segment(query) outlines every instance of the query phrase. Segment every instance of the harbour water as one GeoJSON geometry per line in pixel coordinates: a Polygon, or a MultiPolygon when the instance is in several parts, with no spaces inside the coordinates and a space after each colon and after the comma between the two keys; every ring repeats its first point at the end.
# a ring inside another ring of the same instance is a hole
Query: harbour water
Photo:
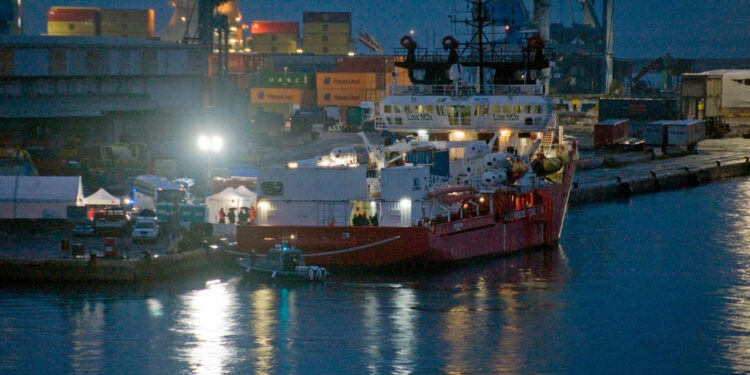
{"type": "Polygon", "coordinates": [[[0,287],[0,374],[414,374],[455,373],[478,374],[521,373],[552,374],[647,373],[672,374],[743,373],[750,371],[750,179],[735,179],[694,188],[637,196],[629,200],[573,207],[568,211],[561,247],[545,251],[532,251],[434,272],[399,275],[335,275],[328,283],[280,285],[259,283],[239,275],[203,276],[152,286],[127,287],[9,286],[0,287]]]}

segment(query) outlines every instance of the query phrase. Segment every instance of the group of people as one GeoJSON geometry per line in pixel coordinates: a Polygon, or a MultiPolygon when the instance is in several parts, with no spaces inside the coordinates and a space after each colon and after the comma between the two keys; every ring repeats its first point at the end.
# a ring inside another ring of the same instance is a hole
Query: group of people
{"type": "Polygon", "coordinates": [[[219,216],[219,223],[228,223],[235,226],[235,220],[237,219],[237,224],[241,225],[250,224],[256,224],[256,217],[257,213],[254,206],[249,208],[245,207],[242,207],[239,212],[239,214],[235,214],[236,209],[227,209],[228,213],[224,211],[221,207],[218,214],[219,216]]]}

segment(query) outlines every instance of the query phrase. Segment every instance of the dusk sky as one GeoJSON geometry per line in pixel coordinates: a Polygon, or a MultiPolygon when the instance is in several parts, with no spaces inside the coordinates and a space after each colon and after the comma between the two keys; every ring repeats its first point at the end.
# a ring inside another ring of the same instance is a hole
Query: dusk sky
{"type": "MultiPolygon", "coordinates": [[[[728,0],[716,1],[694,0],[615,0],[615,56],[620,58],[641,57],[651,58],[661,56],[668,52],[675,57],[750,57],[750,34],[748,24],[750,17],[750,0],[728,0]]],[[[431,46],[435,39],[439,41],[445,35],[451,34],[452,28],[448,21],[448,16],[453,8],[454,0],[410,0],[388,1],[356,0],[297,0],[275,1],[237,0],[246,23],[255,20],[288,20],[301,22],[303,11],[344,11],[353,13],[353,37],[365,30],[372,34],[389,52],[396,46],[399,39],[411,29],[415,30],[416,40],[423,46],[428,39],[431,46]]],[[[156,13],[156,29],[158,33],[165,27],[172,13],[167,0],[26,0],[24,4],[25,33],[30,34],[46,33],[46,10],[51,6],[59,5],[72,6],[96,6],[104,8],[153,8],[156,13]]],[[[553,0],[552,22],[570,23],[572,3],[576,13],[580,7],[577,0],[553,0]]],[[[601,0],[595,0],[597,11],[601,6],[601,0]]],[[[527,6],[531,11],[531,0],[526,0],[527,6]]]]}

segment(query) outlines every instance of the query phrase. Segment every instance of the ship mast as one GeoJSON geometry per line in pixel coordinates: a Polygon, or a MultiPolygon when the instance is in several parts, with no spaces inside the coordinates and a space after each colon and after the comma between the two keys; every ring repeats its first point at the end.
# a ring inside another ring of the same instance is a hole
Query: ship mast
{"type": "Polygon", "coordinates": [[[488,12],[486,6],[489,1],[481,0],[465,0],[468,6],[471,10],[471,19],[465,19],[462,21],[453,21],[462,23],[473,29],[472,37],[465,45],[464,51],[470,48],[472,56],[476,51],[479,70],[479,80],[480,88],[484,83],[485,44],[489,44],[494,51],[494,44],[488,40],[485,40],[485,36],[484,27],[493,25],[493,20],[488,16],[488,12]]]}

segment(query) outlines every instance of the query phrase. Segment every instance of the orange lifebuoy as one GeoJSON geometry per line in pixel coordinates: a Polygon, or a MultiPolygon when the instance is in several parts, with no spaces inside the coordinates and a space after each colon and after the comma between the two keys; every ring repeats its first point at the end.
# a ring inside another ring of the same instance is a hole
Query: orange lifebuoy
{"type": "Polygon", "coordinates": [[[400,41],[401,46],[407,49],[415,49],[417,46],[416,41],[415,43],[411,36],[407,35],[403,37],[402,37],[400,41]]]}
{"type": "Polygon", "coordinates": [[[442,43],[444,50],[454,49],[458,48],[458,43],[456,39],[452,36],[446,36],[442,39],[442,43]]]}

